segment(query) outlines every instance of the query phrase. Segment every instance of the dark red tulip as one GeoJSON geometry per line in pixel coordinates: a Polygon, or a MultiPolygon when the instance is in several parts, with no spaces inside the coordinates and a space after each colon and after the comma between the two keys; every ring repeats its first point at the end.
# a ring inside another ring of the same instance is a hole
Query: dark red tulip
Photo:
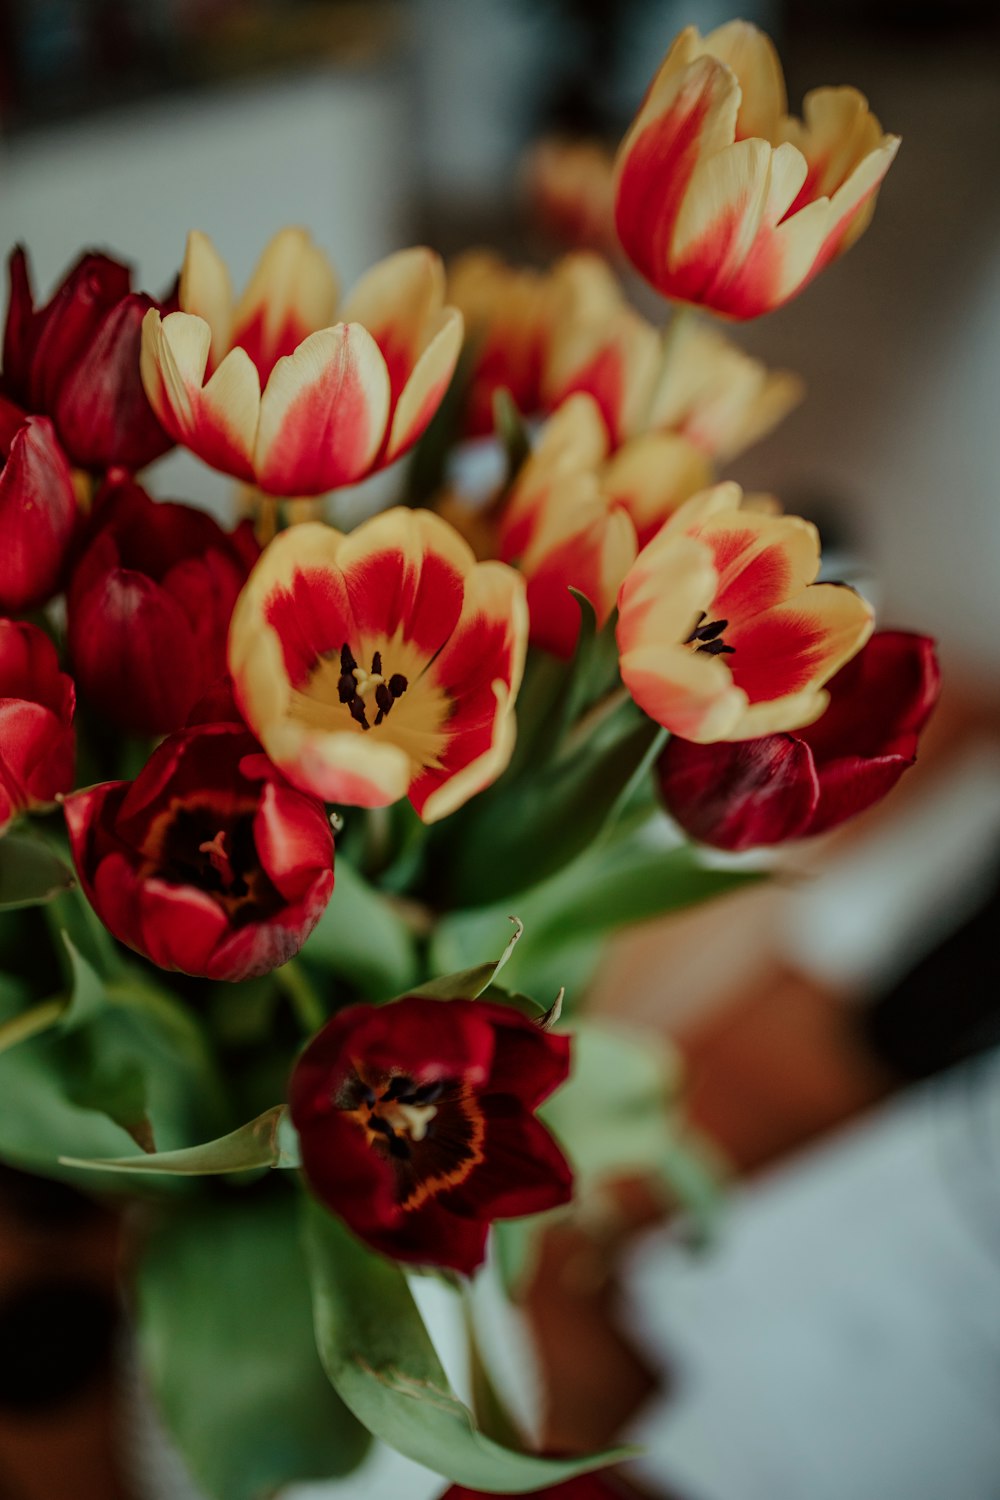
{"type": "Polygon", "coordinates": [[[50,416],[61,443],[74,465],[99,473],[116,464],[132,470],[142,468],[173,445],[153,414],[142,385],[139,367],[142,320],[149,308],[162,306],[144,293],[131,292],[131,269],[103,254],[86,252],[68,272],[47,305],[35,309],[26,252],[19,246],[9,260],[10,298],[4,337],[2,390],[31,412],[50,416]]]}
{"type": "Polygon", "coordinates": [[[77,524],[78,510],[71,471],[48,418],[26,415],[18,406],[0,396],[0,612],[15,614],[45,603],[60,587],[77,524]]]}
{"type": "Polygon", "coordinates": [[[328,903],[334,885],[332,833],[323,805],[288,785],[243,725],[215,722],[172,735],[159,746],[134,782],[107,783],[70,795],[64,805],[74,859],[82,887],[101,920],[118,939],[163,968],[218,980],[237,981],[268,972],[297,954],[328,903]]]}
{"type": "Polygon", "coordinates": [[[876,632],[866,646],[828,683],[829,707],[819,720],[802,730],[745,741],[702,745],[675,738],[669,742],[659,762],[659,781],[664,803],[675,820],[695,839],[733,852],[824,833],[884,798],[916,758],[918,738],[937,700],[940,682],[934,644],[931,638],[903,631],[876,632]]]}
{"type": "Polygon", "coordinates": [[[380,1007],[357,1005],[340,1012],[314,1038],[295,1067],[290,1086],[290,1113],[299,1133],[304,1173],[315,1195],[369,1245],[396,1259],[451,1268],[469,1274],[482,1262],[490,1221],[538,1212],[569,1201],[573,1178],[568,1162],[532,1111],[568,1076],[569,1038],[548,1033],[511,1007],[482,1000],[440,1001],[412,995],[380,1007]]]}
{"type": "Polygon", "coordinates": [[[115,472],[97,498],[89,541],[72,578],[68,599],[68,640],[79,691],[113,724],[135,734],[155,735],[170,732],[184,725],[193,706],[226,670],[226,638],[234,603],[259,552],[248,521],[229,535],[206,513],[181,503],[155,501],[126,476],[115,472]]]}
{"type": "Polygon", "coordinates": [[[49,806],[73,785],[75,746],[73,724],[75,693],[72,680],[60,670],[56,650],[44,632],[32,624],[0,619],[0,832],[21,812],[49,806]]]}

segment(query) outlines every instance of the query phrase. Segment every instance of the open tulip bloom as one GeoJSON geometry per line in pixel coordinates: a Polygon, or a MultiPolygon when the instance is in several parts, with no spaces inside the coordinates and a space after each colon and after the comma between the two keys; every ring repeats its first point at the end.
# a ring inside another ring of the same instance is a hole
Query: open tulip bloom
{"type": "MultiPolygon", "coordinates": [[[[616,1450],[565,1457],[485,1435],[514,1429],[490,1395],[475,1298],[466,1308],[477,1398],[467,1409],[450,1385],[406,1278],[433,1274],[457,1291],[484,1274],[514,1298],[527,1287],[554,1214],[593,1225],[615,1179],[647,1178],[653,1196],[698,1217],[713,1194],[704,1151],[683,1119],[676,1067],[659,1034],[635,1036],[587,1013],[587,983],[606,941],[640,912],[649,918],[763,878],[765,862],[717,857],[825,832],[880,800],[912,764],[939,685],[929,638],[880,629],[861,594],[822,575],[816,526],[725,479],[724,466],[792,411],[803,387],[685,309],[663,326],[631,305],[612,262],[589,250],[531,270],[473,251],[448,268],[431,249],[403,249],[374,266],[342,304],[331,263],[303,228],[275,233],[242,294],[207,235],[191,233],[175,290],[161,303],[135,290],[125,262],[88,251],[37,306],[22,250],[12,256],[0,413],[0,1101],[0,1164],[143,1193],[142,1233],[130,1253],[138,1342],[164,1415],[205,1496],[234,1500],[351,1472],[374,1436],[441,1474],[448,1500],[491,1494],[598,1500],[628,1492],[616,1450]],[[174,442],[232,478],[239,524],[164,492],[149,465],[174,442]],[[330,501],[344,525],[328,525],[321,496],[393,466],[374,487],[330,501]]],[[[734,22],[703,38],[689,28],[669,52],[616,159],[586,149],[562,219],[609,234],[612,190],[621,248],[655,288],[708,314],[749,319],[787,301],[864,229],[895,147],[853,89],[818,90],[791,119],[771,43],[734,22]]]]}

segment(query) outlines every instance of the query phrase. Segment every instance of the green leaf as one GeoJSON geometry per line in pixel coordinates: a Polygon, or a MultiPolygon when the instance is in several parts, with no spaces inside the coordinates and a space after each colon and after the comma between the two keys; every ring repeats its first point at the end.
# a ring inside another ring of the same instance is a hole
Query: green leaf
{"type": "Polygon", "coordinates": [[[759,872],[707,865],[703,851],[686,844],[667,849],[633,835],[619,844],[611,844],[588,851],[545,882],[495,905],[452,912],[437,923],[428,958],[433,968],[455,969],[495,942],[509,910],[515,909],[525,924],[525,932],[511,961],[510,981],[531,995],[545,996],[565,984],[569,1005],[578,1002],[595,968],[604,941],[615,930],[738,890],[766,877],[759,872]]]}
{"type": "Polygon", "coordinates": [[[111,1003],[105,983],[93,967],[78,951],[67,932],[63,931],[61,937],[67,955],[72,984],[69,999],[64,1010],[61,1023],[64,1029],[71,1030],[91,1022],[111,1003]]]}
{"type": "Polygon", "coordinates": [[[466,905],[489,904],[551,876],[593,845],[614,826],[616,814],[636,783],[648,774],[666,733],[628,704],[624,704],[594,740],[586,740],[572,755],[547,767],[539,775],[524,776],[507,791],[479,809],[473,809],[463,828],[463,838],[453,846],[450,880],[453,897],[466,905]]]}
{"type": "Polygon", "coordinates": [[[305,1228],[317,1343],[327,1376],[345,1403],[373,1434],[408,1457],[471,1489],[518,1494],[553,1486],[576,1475],[622,1461],[635,1450],[617,1449],[571,1459],[547,1459],[502,1447],[477,1430],[472,1414],[451,1388],[400,1268],[358,1243],[338,1221],[313,1202],[307,1202],[305,1228]]]}
{"type": "Polygon", "coordinates": [[[508,962],[524,932],[524,924],[517,918],[511,917],[507,920],[514,923],[514,931],[499,959],[462,970],[440,976],[408,991],[408,994],[443,1000],[464,999],[475,999],[491,986],[508,962]]]}
{"type": "Polygon", "coordinates": [[[316,1353],[308,1290],[293,1194],[262,1191],[262,1184],[244,1193],[233,1193],[170,1218],[149,1241],[137,1275],[140,1343],[160,1408],[196,1480],[216,1500],[262,1500],[294,1482],[325,1479],[350,1472],[362,1461],[371,1439],[330,1388],[316,1353]]]}
{"type": "Polygon", "coordinates": [[[72,870],[43,844],[32,838],[8,834],[0,839],[0,910],[10,910],[48,903],[75,885],[75,879],[72,870]]]}
{"type": "Polygon", "coordinates": [[[337,859],[335,893],[302,951],[302,959],[350,982],[369,1000],[382,1000],[406,990],[421,972],[415,938],[393,903],[372,886],[342,857],[337,859]]]}
{"type": "Polygon", "coordinates": [[[190,1176],[227,1174],[296,1164],[284,1160],[281,1133],[286,1107],[279,1104],[227,1135],[194,1147],[119,1158],[84,1159],[66,1156],[60,1157],[60,1165],[96,1170],[133,1173],[160,1173],[190,1176]]]}

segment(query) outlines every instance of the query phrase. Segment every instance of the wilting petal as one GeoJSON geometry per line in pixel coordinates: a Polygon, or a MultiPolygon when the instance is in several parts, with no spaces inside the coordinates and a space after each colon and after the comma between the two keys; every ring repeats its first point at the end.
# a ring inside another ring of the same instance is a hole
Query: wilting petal
{"type": "Polygon", "coordinates": [[[258,484],[268,493],[283,495],[318,494],[359,480],[369,471],[384,439],[390,408],[390,383],[386,364],[372,335],[358,324],[341,324],[312,334],[290,355],[277,361],[262,396],[254,460],[258,484]]]}
{"type": "Polygon", "coordinates": [[[666,809],[691,837],[705,843],[733,851],[778,844],[807,833],[820,798],[819,782],[810,750],[800,739],[790,734],[777,734],[735,743],[696,744],[675,736],[669,740],[658,765],[658,780],[666,809]]]}

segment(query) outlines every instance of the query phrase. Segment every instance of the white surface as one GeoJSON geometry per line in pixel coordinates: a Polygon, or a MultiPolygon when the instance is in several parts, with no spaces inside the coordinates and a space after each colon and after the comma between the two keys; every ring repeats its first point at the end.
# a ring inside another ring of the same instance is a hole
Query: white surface
{"type": "Polygon", "coordinates": [[[635,1257],[629,1286],[636,1334],[674,1378],[671,1400],[646,1412],[630,1436],[649,1447],[640,1468],[654,1480],[674,1485],[686,1500],[994,1500],[1000,1492],[1000,1064],[995,1056],[914,1092],[870,1121],[737,1198],[715,1255],[696,1260],[657,1236],[635,1257]]]}

